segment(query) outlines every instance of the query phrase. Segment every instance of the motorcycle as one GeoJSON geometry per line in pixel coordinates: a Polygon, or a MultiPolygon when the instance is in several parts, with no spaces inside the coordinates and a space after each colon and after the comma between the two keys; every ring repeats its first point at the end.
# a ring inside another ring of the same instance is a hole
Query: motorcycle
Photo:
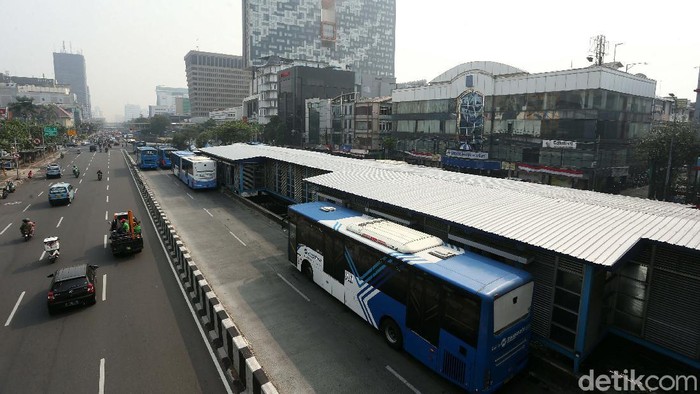
{"type": "Polygon", "coordinates": [[[75,170],[74,168],[73,173],[76,179],[77,178],[78,178],[80,174],[80,170],[76,169],[75,170]]]}
{"type": "Polygon", "coordinates": [[[60,154],[60,158],[63,159],[64,158],[64,154],[62,151],[60,154]]]}
{"type": "Polygon", "coordinates": [[[102,179],[102,174],[103,173],[99,172],[97,174],[98,181],[101,181],[102,179]]]}
{"type": "Polygon", "coordinates": [[[15,192],[16,188],[14,184],[11,180],[7,180],[6,183],[5,187],[9,193],[11,193],[15,192]]]}
{"type": "Polygon", "coordinates": [[[22,228],[20,229],[23,237],[24,241],[28,241],[30,239],[34,236],[35,226],[33,223],[31,226],[31,229],[29,230],[28,231],[22,228]]]}
{"type": "Polygon", "coordinates": [[[44,249],[48,255],[49,263],[52,264],[57,260],[60,254],[60,248],[59,237],[54,236],[43,239],[44,249]]]}
{"type": "Polygon", "coordinates": [[[6,199],[8,197],[9,193],[7,189],[5,188],[3,188],[2,191],[2,196],[1,194],[2,199],[6,199]]]}

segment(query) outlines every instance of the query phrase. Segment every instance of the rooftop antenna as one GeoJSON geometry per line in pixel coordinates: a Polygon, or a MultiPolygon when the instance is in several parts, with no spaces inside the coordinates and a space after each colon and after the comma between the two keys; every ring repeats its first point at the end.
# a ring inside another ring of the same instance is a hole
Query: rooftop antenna
{"type": "Polygon", "coordinates": [[[66,51],[65,45],[65,41],[63,41],[62,44],[62,52],[65,53],[66,51]]]}
{"type": "Polygon", "coordinates": [[[594,62],[595,60],[595,65],[602,66],[608,43],[604,35],[599,35],[591,38],[590,43],[589,55],[587,57],[588,62],[594,62]]]}

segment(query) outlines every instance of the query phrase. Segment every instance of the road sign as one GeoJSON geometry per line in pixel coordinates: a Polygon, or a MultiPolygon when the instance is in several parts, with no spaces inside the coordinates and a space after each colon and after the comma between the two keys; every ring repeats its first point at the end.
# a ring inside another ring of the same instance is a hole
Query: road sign
{"type": "Polygon", "coordinates": [[[77,133],[75,129],[70,129],[67,131],[67,135],[70,136],[77,136],[77,133]]]}
{"type": "Polygon", "coordinates": [[[57,128],[55,127],[44,127],[44,136],[56,136],[57,134],[57,128]]]}

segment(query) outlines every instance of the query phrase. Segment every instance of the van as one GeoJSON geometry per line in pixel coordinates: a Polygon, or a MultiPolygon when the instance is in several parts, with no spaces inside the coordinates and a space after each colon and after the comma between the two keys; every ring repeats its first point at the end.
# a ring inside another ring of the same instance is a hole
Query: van
{"type": "Polygon", "coordinates": [[[48,197],[49,203],[53,206],[60,203],[64,203],[69,204],[74,200],[75,190],[71,184],[64,182],[61,183],[57,183],[51,186],[49,190],[48,197]]]}

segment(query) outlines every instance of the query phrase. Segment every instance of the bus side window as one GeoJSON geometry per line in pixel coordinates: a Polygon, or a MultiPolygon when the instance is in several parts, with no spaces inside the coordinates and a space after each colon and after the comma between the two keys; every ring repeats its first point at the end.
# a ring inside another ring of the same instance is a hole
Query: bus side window
{"type": "Polygon", "coordinates": [[[440,305],[440,288],[425,274],[418,272],[414,272],[409,287],[409,291],[406,316],[406,325],[433,345],[438,346],[439,342],[440,320],[440,314],[441,310],[440,305]]]}
{"type": "Polygon", "coordinates": [[[323,271],[340,283],[344,282],[345,267],[344,244],[343,239],[340,237],[343,235],[330,231],[324,232],[325,238],[324,264],[323,271]]]}
{"type": "Polygon", "coordinates": [[[445,290],[445,305],[443,321],[442,325],[444,329],[464,341],[471,346],[476,347],[478,336],[478,332],[480,321],[480,300],[476,297],[455,291],[447,287],[445,290]]]}

